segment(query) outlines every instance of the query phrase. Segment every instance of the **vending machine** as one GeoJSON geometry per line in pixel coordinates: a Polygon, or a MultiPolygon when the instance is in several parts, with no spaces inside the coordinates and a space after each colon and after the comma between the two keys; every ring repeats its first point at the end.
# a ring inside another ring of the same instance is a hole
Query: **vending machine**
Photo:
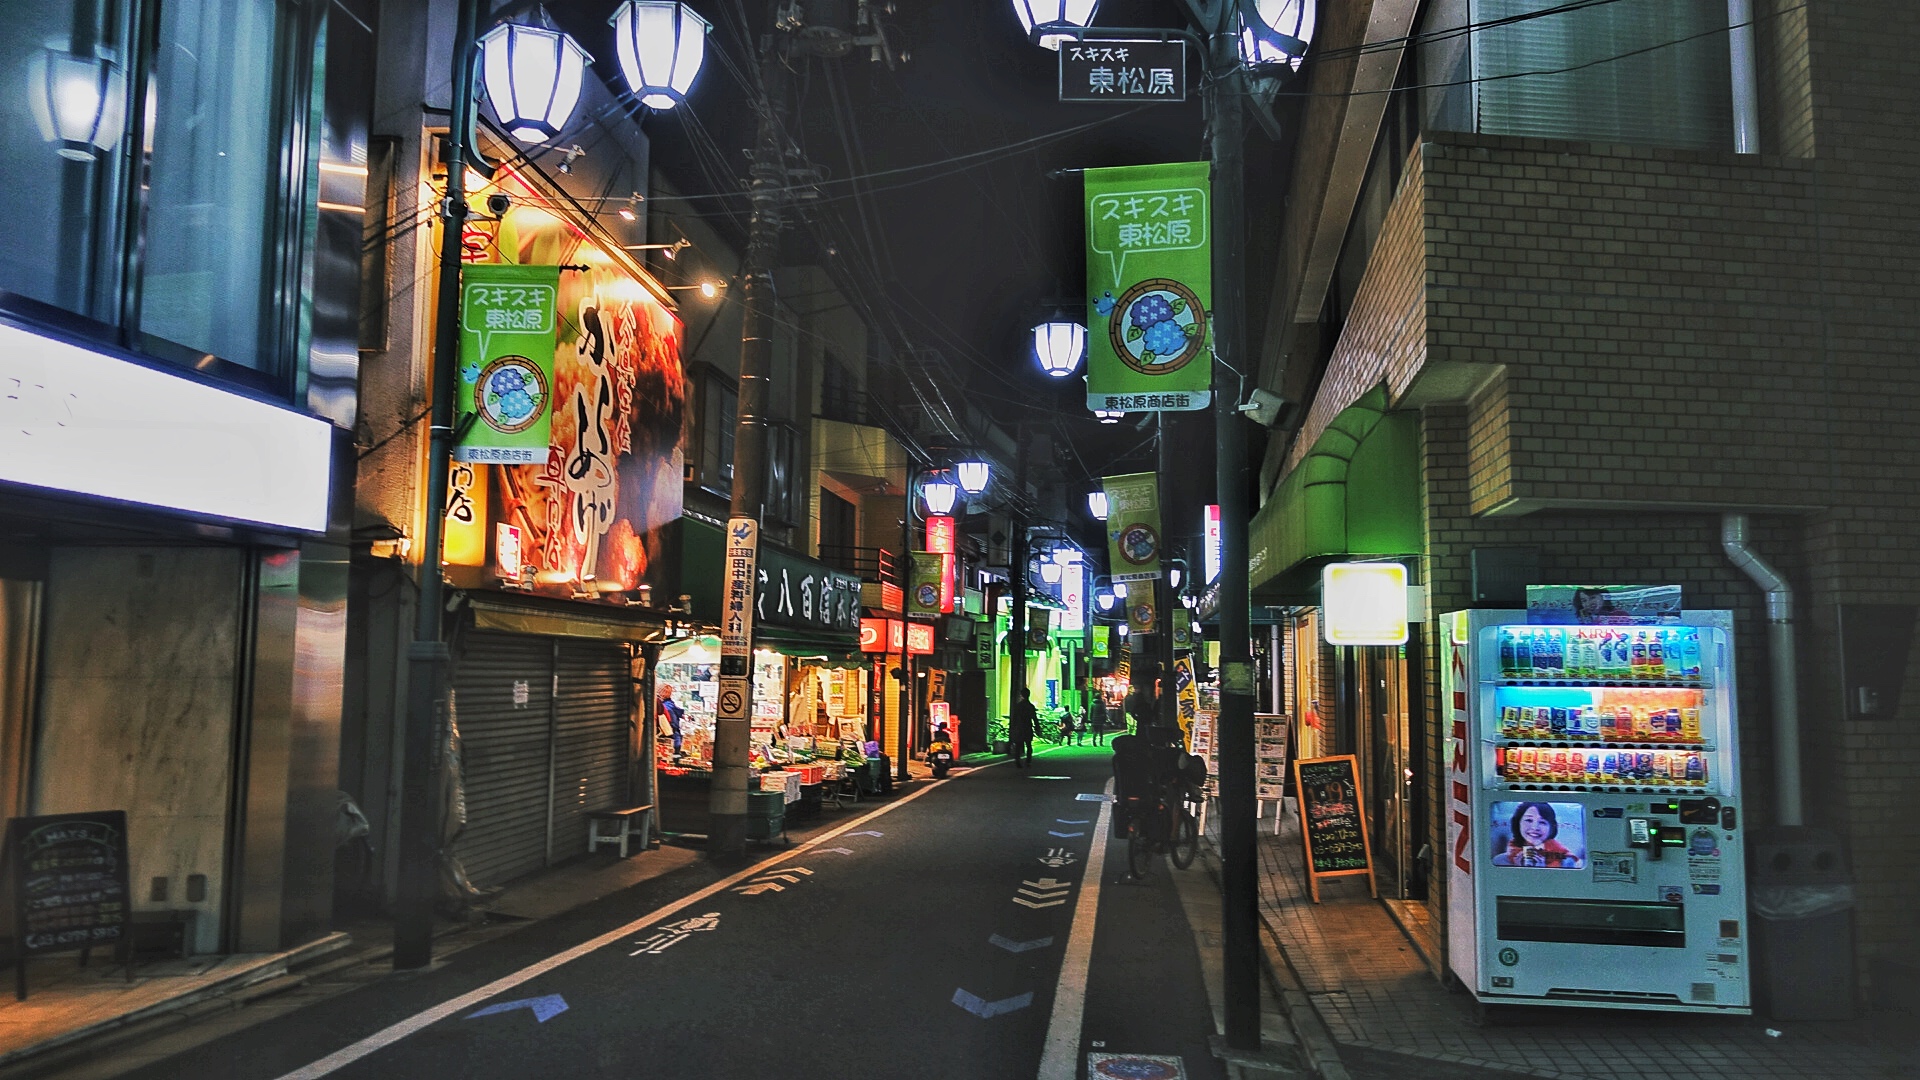
{"type": "Polygon", "coordinates": [[[1663,621],[1592,625],[1536,625],[1520,610],[1471,610],[1445,617],[1443,703],[1448,710],[1448,939],[1450,968],[1483,1004],[1572,1005],[1747,1015],[1751,1005],[1731,612],[1689,611],[1663,621]]]}

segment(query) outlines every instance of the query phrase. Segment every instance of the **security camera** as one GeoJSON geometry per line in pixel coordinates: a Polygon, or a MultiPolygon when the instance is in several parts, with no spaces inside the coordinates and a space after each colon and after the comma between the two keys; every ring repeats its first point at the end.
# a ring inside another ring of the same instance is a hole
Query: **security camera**
{"type": "Polygon", "coordinates": [[[1250,401],[1237,406],[1237,411],[1264,427],[1272,428],[1279,422],[1290,417],[1293,410],[1291,403],[1282,397],[1259,387],[1250,392],[1250,401]]]}
{"type": "Polygon", "coordinates": [[[511,208],[512,202],[511,197],[505,193],[496,192],[487,196],[486,203],[489,212],[496,217],[501,217],[511,208]]]}

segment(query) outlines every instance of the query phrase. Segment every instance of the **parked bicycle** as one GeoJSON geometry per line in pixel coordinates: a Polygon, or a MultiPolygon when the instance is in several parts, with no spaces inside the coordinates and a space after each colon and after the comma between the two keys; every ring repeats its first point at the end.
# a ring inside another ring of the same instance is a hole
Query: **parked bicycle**
{"type": "Polygon", "coordinates": [[[1127,796],[1122,809],[1128,832],[1128,865],[1131,876],[1137,879],[1144,877],[1153,855],[1162,852],[1169,854],[1175,866],[1184,870],[1192,865],[1198,851],[1198,817],[1200,808],[1201,790],[1184,762],[1178,770],[1155,780],[1144,794],[1127,796]]]}

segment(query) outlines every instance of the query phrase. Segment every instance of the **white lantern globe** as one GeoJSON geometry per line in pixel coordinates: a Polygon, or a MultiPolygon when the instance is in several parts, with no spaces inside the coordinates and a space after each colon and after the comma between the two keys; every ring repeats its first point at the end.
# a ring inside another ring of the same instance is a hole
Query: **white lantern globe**
{"type": "Polygon", "coordinates": [[[1299,69],[1315,30],[1316,0],[1253,0],[1241,7],[1239,52],[1243,62],[1252,65],[1285,65],[1295,71],[1299,69]],[[1251,25],[1245,16],[1251,6],[1261,25],[1251,25]]]}
{"type": "Polygon", "coordinates": [[[983,460],[969,460],[960,462],[954,467],[960,487],[969,495],[977,495],[982,493],[990,482],[991,464],[983,460]]]}
{"type": "Polygon", "coordinates": [[[1090,514],[1097,520],[1103,521],[1107,520],[1109,509],[1109,502],[1107,493],[1103,490],[1096,490],[1088,493],[1087,501],[1090,514]]]}
{"type": "Polygon", "coordinates": [[[514,138],[526,143],[543,143],[558,137],[569,121],[580,98],[586,65],[593,59],[568,34],[551,28],[510,23],[497,26],[479,39],[480,60],[486,93],[500,122],[514,138]]]}
{"type": "MultiPolygon", "coordinates": [[[[1084,28],[1091,25],[1100,0],[1012,0],[1015,12],[1021,23],[1023,32],[1031,39],[1034,35],[1035,27],[1061,26],[1075,28],[1084,28]]],[[[1036,42],[1044,48],[1057,51],[1062,41],[1071,40],[1071,35],[1043,34],[1036,42]]]]}
{"type": "Polygon", "coordinates": [[[705,39],[712,26],[703,18],[678,0],[626,0],[609,21],[615,30],[617,58],[625,81],[644,106],[665,111],[683,102],[704,61],[705,39]]]}
{"type": "Polygon", "coordinates": [[[1087,330],[1082,324],[1064,320],[1053,320],[1034,326],[1033,333],[1035,355],[1045,373],[1054,378],[1064,378],[1076,371],[1085,352],[1087,330]]]}
{"type": "Polygon", "coordinates": [[[50,47],[33,54],[27,61],[30,108],[43,141],[60,144],[57,153],[63,158],[83,162],[92,161],[97,151],[109,151],[119,140],[125,129],[127,80],[119,65],[104,57],[78,55],[50,47]]]}
{"type": "Polygon", "coordinates": [[[929,513],[941,516],[950,515],[956,504],[960,487],[949,480],[941,478],[927,480],[922,486],[922,499],[929,513]]]}

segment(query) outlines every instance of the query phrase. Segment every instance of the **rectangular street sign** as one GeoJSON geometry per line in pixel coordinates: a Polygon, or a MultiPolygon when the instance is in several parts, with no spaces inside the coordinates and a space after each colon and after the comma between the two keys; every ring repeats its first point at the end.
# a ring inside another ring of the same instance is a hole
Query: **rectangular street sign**
{"type": "Polygon", "coordinates": [[[1183,41],[1063,41],[1059,50],[1059,101],[1064,102],[1182,102],[1186,100],[1186,47],[1183,41]]]}

